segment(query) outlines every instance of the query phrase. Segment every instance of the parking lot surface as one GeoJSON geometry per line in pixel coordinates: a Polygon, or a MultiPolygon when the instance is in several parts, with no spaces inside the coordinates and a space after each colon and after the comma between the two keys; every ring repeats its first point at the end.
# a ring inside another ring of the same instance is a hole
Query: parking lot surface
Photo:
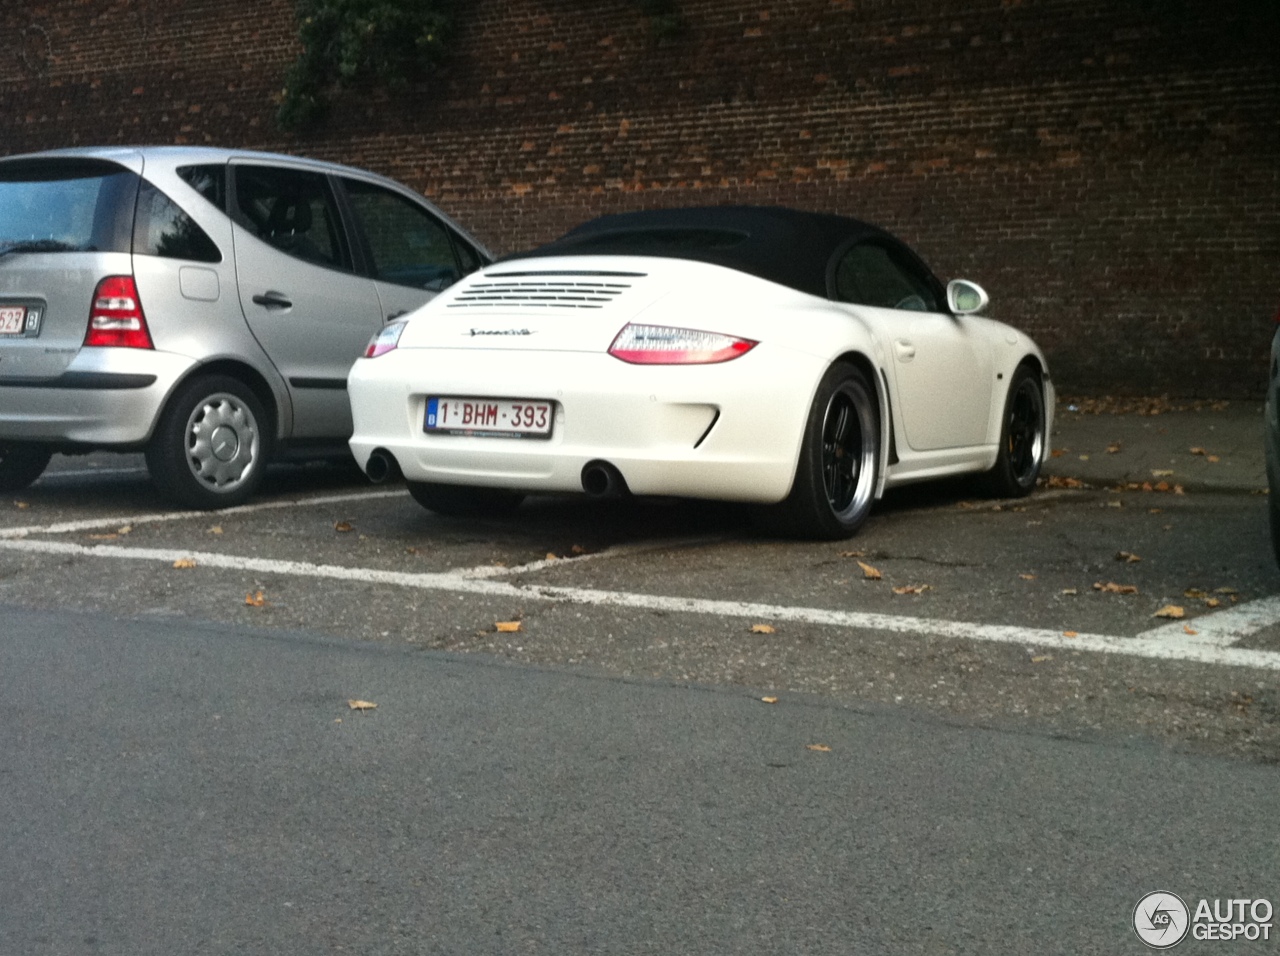
{"type": "Polygon", "coordinates": [[[1063,413],[1044,485],[1022,502],[985,501],[963,482],[906,489],[886,497],[857,538],[837,543],[794,542],[759,536],[743,509],[697,501],[534,499],[502,519],[445,519],[419,508],[399,486],[370,486],[349,467],[279,467],[256,502],[218,514],[174,511],[156,497],[137,457],[60,458],[40,482],[0,508],[0,602],[26,608],[69,608],[145,620],[196,619],[480,654],[605,674],[731,686],[756,696],[819,695],[852,705],[881,704],[1029,731],[1108,738],[1149,737],[1186,748],[1271,762],[1280,759],[1280,582],[1267,535],[1259,410],[1223,406],[1141,415],[1063,413]]]}

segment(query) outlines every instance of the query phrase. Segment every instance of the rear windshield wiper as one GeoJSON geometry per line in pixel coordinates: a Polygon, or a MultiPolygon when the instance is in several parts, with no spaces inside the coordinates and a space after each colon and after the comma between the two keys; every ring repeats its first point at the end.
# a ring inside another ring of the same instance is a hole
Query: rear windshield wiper
{"type": "Polygon", "coordinates": [[[23,240],[10,243],[0,243],[0,258],[13,253],[65,252],[76,251],[87,251],[80,247],[57,239],[47,238],[43,239],[23,240]]]}

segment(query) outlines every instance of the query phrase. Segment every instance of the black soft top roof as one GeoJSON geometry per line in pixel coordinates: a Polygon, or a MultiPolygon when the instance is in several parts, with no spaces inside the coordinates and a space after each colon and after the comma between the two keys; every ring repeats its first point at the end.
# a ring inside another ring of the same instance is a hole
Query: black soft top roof
{"type": "Polygon", "coordinates": [[[880,228],[850,218],[778,207],[744,206],[715,206],[642,211],[603,216],[583,224],[553,242],[510,259],[571,255],[630,255],[691,259],[727,267],[827,299],[829,269],[834,254],[862,239],[876,237],[901,245],[880,228]]]}

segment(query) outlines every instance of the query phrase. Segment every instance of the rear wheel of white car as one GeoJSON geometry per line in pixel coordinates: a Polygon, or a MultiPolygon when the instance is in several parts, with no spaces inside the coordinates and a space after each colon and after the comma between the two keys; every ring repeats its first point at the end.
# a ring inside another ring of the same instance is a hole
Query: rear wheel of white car
{"type": "Polygon", "coordinates": [[[0,442],[0,493],[10,493],[25,489],[40,477],[51,459],[52,453],[46,446],[22,442],[0,442]]]}
{"type": "Polygon", "coordinates": [[[879,408],[875,393],[861,371],[853,366],[841,363],[831,366],[818,386],[807,421],[795,480],[789,496],[778,506],[771,522],[777,530],[809,538],[832,540],[852,536],[865,520],[873,504],[879,464],[880,432],[879,408]]]}
{"type": "Polygon", "coordinates": [[[1012,376],[1004,411],[998,456],[994,467],[983,476],[988,492],[995,497],[1012,498],[1027,496],[1034,488],[1040,472],[1044,451],[1046,427],[1046,416],[1043,388],[1040,376],[1033,366],[1019,365],[1012,376]]]}
{"type": "Polygon", "coordinates": [[[146,461],[153,480],[165,494],[188,506],[201,509],[215,509],[243,504],[257,489],[262,479],[270,439],[264,428],[267,419],[256,395],[242,381],[223,374],[195,378],[180,388],[166,407],[146,452],[146,461]]]}
{"type": "Polygon", "coordinates": [[[504,489],[442,484],[429,482],[405,481],[410,494],[422,507],[445,516],[478,516],[506,514],[514,510],[526,497],[521,493],[504,489]]]}

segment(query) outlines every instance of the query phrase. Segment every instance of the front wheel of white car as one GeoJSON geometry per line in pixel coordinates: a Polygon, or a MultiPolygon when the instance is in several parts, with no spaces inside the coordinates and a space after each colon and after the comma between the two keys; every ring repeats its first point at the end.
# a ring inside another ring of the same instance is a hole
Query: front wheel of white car
{"type": "Polygon", "coordinates": [[[833,540],[852,536],[866,519],[873,505],[879,465],[880,433],[879,408],[875,393],[862,372],[853,366],[838,362],[827,371],[818,387],[807,419],[796,475],[791,492],[781,504],[769,510],[767,518],[775,531],[807,538],[833,540]]]}
{"type": "Polygon", "coordinates": [[[987,490],[993,497],[1014,498],[1026,496],[1033,490],[1040,473],[1046,436],[1046,414],[1043,388],[1040,376],[1032,366],[1024,363],[1016,369],[1012,377],[1004,410],[998,457],[992,469],[983,476],[987,490]]]}
{"type": "Polygon", "coordinates": [[[205,510],[236,506],[248,500],[261,484],[270,440],[265,428],[267,418],[256,395],[242,381],[222,374],[194,378],[181,387],[167,405],[145,454],[151,477],[162,492],[189,507],[205,510]]]}
{"type": "Polygon", "coordinates": [[[513,511],[523,500],[525,496],[518,492],[502,489],[442,484],[430,482],[406,481],[409,492],[417,503],[426,509],[445,516],[470,517],[503,515],[513,511]]]}

